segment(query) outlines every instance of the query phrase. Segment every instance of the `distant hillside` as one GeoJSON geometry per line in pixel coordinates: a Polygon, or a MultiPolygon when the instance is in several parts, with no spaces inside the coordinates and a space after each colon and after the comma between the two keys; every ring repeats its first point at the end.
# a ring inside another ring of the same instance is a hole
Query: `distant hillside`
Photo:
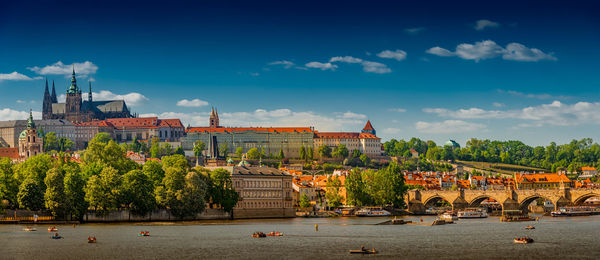
{"type": "Polygon", "coordinates": [[[500,163],[479,162],[471,161],[463,161],[457,160],[456,163],[457,165],[461,165],[466,168],[470,168],[482,171],[489,172],[494,172],[499,173],[504,175],[508,175],[512,176],[514,172],[519,172],[523,171],[532,172],[546,172],[546,170],[539,168],[525,166],[500,163]]]}

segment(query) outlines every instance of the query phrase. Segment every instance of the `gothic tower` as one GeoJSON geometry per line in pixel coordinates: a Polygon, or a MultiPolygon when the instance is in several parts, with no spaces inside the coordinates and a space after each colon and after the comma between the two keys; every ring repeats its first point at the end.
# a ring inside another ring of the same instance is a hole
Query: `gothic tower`
{"type": "Polygon", "coordinates": [[[57,99],[55,88],[54,79],[52,82],[52,93],[51,95],[52,103],[56,103],[58,102],[57,99]]]}
{"type": "Polygon", "coordinates": [[[43,119],[51,119],[52,115],[52,98],[49,92],[48,85],[48,81],[46,78],[44,95],[43,102],[43,108],[42,115],[43,119]]]}
{"type": "Polygon", "coordinates": [[[19,153],[21,157],[27,158],[43,153],[43,137],[38,133],[33,120],[31,109],[30,114],[27,123],[27,128],[20,133],[19,138],[19,153]]]}
{"type": "Polygon", "coordinates": [[[219,126],[219,119],[217,110],[213,107],[211,111],[210,120],[210,127],[213,128],[218,128],[219,126]]]}
{"type": "Polygon", "coordinates": [[[74,66],[71,80],[71,84],[67,91],[66,98],[66,106],[65,110],[66,114],[77,114],[81,111],[81,107],[82,99],[81,89],[78,88],[75,76],[74,66]]]}
{"type": "Polygon", "coordinates": [[[376,131],[373,127],[370,121],[371,120],[368,120],[365,126],[361,131],[361,133],[368,133],[372,134],[376,136],[376,131]]]}

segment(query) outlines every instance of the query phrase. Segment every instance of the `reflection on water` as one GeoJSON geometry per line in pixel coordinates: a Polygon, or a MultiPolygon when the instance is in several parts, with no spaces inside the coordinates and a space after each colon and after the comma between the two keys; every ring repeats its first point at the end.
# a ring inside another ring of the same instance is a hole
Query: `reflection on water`
{"type": "MultiPolygon", "coordinates": [[[[255,258],[337,258],[360,257],[393,258],[578,258],[600,259],[599,235],[600,231],[600,216],[559,218],[544,217],[538,222],[499,222],[499,218],[459,220],[457,224],[438,226],[402,225],[373,225],[389,218],[325,218],[309,219],[303,218],[285,219],[220,221],[108,224],[83,224],[74,228],[70,225],[58,226],[62,240],[52,240],[46,226],[37,226],[37,232],[23,232],[24,225],[0,225],[0,258],[19,259],[46,258],[81,258],[85,257],[106,258],[255,258]],[[348,249],[358,249],[362,245],[368,248],[375,248],[381,253],[371,256],[349,256],[348,249]],[[284,237],[251,238],[251,234],[256,231],[279,231],[284,233],[284,237]],[[512,239],[517,236],[531,236],[537,242],[527,245],[513,244],[512,239]],[[87,244],[88,235],[95,235],[99,241],[95,244],[87,244]],[[141,230],[150,230],[151,237],[137,237],[141,230]],[[527,224],[535,224],[536,230],[524,230],[527,224]],[[315,232],[315,224],[319,225],[319,231],[315,232]]],[[[423,217],[423,222],[432,222],[434,217],[423,217]]],[[[406,219],[420,222],[418,217],[407,217],[406,219]]]]}

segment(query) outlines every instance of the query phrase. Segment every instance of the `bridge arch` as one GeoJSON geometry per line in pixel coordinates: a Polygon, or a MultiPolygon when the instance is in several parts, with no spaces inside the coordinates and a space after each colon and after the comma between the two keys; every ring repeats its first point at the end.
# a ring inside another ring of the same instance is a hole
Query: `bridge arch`
{"type": "Polygon", "coordinates": [[[599,193],[595,193],[591,192],[591,193],[584,194],[579,196],[580,197],[575,198],[572,200],[574,205],[580,205],[584,203],[587,199],[594,197],[600,197],[600,195],[599,193]]]}
{"type": "Polygon", "coordinates": [[[533,194],[535,195],[531,195],[520,201],[519,206],[520,209],[526,211],[527,211],[528,206],[534,201],[541,198],[547,201],[549,201],[555,206],[553,207],[557,207],[556,205],[558,201],[553,200],[550,198],[546,196],[539,194],[533,194]]]}
{"type": "Polygon", "coordinates": [[[501,201],[493,196],[485,194],[478,196],[473,199],[469,202],[469,207],[478,207],[484,200],[488,199],[492,199],[496,201],[502,205],[502,201],[501,201]]]}
{"type": "Polygon", "coordinates": [[[436,194],[427,198],[423,201],[423,205],[427,205],[431,202],[435,202],[441,200],[445,201],[451,205],[452,205],[453,201],[438,194],[436,194]]]}

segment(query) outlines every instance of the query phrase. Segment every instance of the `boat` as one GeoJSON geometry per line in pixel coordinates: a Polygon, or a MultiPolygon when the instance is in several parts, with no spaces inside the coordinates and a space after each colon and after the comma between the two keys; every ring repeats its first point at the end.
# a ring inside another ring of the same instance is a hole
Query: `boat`
{"type": "Polygon", "coordinates": [[[487,218],[488,216],[487,212],[483,209],[479,208],[469,208],[458,212],[457,214],[458,218],[487,218]]]}
{"type": "Polygon", "coordinates": [[[363,208],[355,213],[355,216],[360,217],[378,217],[391,216],[391,213],[387,211],[380,208],[363,208]]]}
{"type": "Polygon", "coordinates": [[[527,244],[532,243],[535,241],[531,238],[527,237],[519,237],[521,238],[516,238],[512,241],[515,243],[522,244],[527,244]]]}
{"type": "Polygon", "coordinates": [[[531,225],[529,225],[524,228],[530,230],[535,229],[535,227],[531,225]]]}
{"type": "Polygon", "coordinates": [[[55,232],[59,230],[57,228],[53,226],[54,227],[49,227],[48,230],[48,232],[55,232]]]}
{"type": "Polygon", "coordinates": [[[364,247],[358,250],[349,250],[349,253],[352,254],[376,254],[377,252],[374,248],[370,249],[365,249],[364,247]]]}
{"type": "Polygon", "coordinates": [[[96,243],[96,237],[95,236],[92,236],[88,237],[88,243],[96,243]]]}
{"type": "Polygon", "coordinates": [[[523,211],[519,210],[504,210],[501,219],[502,222],[509,222],[530,221],[534,221],[535,219],[529,216],[527,213],[523,213],[523,211]]]}
{"type": "Polygon", "coordinates": [[[61,236],[57,233],[56,233],[50,238],[55,239],[61,239],[64,237],[61,236]]]}
{"type": "Polygon", "coordinates": [[[439,218],[448,221],[454,221],[458,220],[458,217],[456,212],[454,211],[447,211],[445,212],[439,216],[439,218]]]}
{"type": "Polygon", "coordinates": [[[600,214],[600,209],[595,207],[585,206],[574,206],[572,207],[561,207],[557,210],[551,212],[551,216],[555,217],[566,216],[583,216],[596,215],[600,214]]]}
{"type": "Polygon", "coordinates": [[[252,234],[252,237],[255,238],[262,238],[267,237],[265,236],[267,235],[262,232],[256,232],[252,234]]]}
{"type": "Polygon", "coordinates": [[[149,231],[141,231],[138,235],[138,236],[142,236],[147,237],[145,236],[150,236],[149,231]]]}
{"type": "Polygon", "coordinates": [[[33,227],[27,227],[23,229],[25,230],[23,231],[25,231],[29,232],[36,231],[38,230],[33,227]]]}
{"type": "Polygon", "coordinates": [[[283,236],[283,233],[279,232],[271,232],[267,234],[265,235],[267,236],[283,236]]]}

